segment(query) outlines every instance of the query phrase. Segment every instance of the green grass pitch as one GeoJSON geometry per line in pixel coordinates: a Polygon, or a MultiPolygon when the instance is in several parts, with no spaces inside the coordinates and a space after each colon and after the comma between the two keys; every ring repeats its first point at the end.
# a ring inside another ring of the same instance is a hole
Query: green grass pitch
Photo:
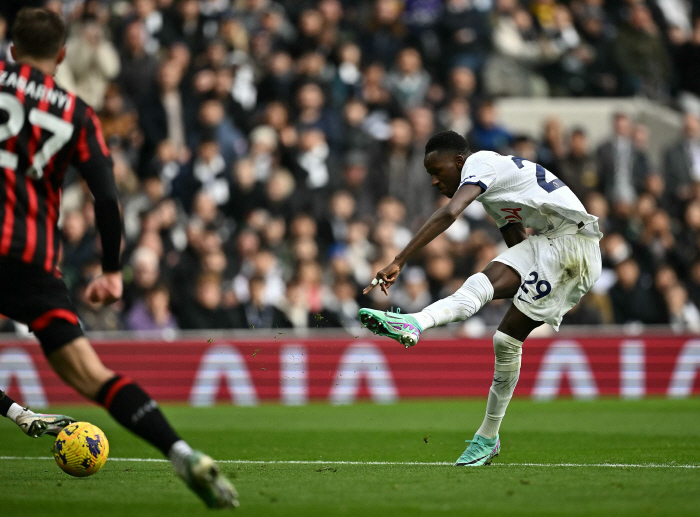
{"type": "MultiPolygon", "coordinates": [[[[502,453],[491,466],[471,469],[440,465],[394,464],[411,462],[434,463],[455,461],[483,417],[484,401],[420,401],[381,406],[364,403],[348,406],[311,405],[302,407],[263,406],[251,408],[220,406],[200,409],[165,405],[164,412],[190,443],[220,460],[249,460],[221,464],[241,493],[238,515],[257,516],[292,515],[296,516],[523,515],[700,515],[700,467],[700,448],[700,398],[684,400],[653,399],[638,401],[601,400],[593,402],[562,400],[546,404],[514,399],[501,430],[502,453]],[[274,463],[294,460],[320,463],[274,463]],[[591,466],[598,464],[623,464],[628,466],[591,466]]],[[[7,421],[0,422],[0,516],[69,514],[75,516],[192,516],[209,514],[164,462],[116,461],[120,458],[160,458],[153,449],[117,426],[100,408],[84,406],[54,409],[100,426],[110,441],[111,459],[98,475],[77,480],[61,472],[51,459],[9,459],[5,457],[49,457],[51,438],[29,439],[7,421]]]]}

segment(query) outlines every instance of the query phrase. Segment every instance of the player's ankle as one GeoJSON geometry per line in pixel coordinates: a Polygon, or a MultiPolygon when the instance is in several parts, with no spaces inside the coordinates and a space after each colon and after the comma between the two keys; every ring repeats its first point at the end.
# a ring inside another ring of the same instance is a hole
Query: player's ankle
{"type": "Polygon", "coordinates": [[[16,423],[18,418],[25,415],[30,415],[35,413],[29,409],[23,407],[16,403],[13,403],[9,409],[6,416],[14,422],[16,423]]]}
{"type": "Polygon", "coordinates": [[[421,331],[425,330],[432,327],[436,326],[436,322],[434,318],[429,314],[424,311],[420,311],[422,312],[407,314],[414,318],[418,324],[421,331]]]}
{"type": "Polygon", "coordinates": [[[495,445],[495,444],[497,440],[498,433],[493,434],[492,432],[487,431],[483,431],[479,429],[476,434],[477,435],[482,438],[484,442],[488,445],[495,445]]]}
{"type": "Polygon", "coordinates": [[[172,445],[168,453],[168,457],[177,473],[182,475],[185,471],[186,461],[193,452],[193,450],[186,441],[180,439],[172,445]]]}

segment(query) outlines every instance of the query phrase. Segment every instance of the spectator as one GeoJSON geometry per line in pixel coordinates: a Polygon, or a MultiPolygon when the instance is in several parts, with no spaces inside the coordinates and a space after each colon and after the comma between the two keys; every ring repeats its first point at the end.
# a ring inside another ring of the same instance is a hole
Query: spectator
{"type": "Polygon", "coordinates": [[[700,330],[700,312],[694,304],[688,300],[688,294],[686,289],[680,284],[676,284],[668,289],[664,294],[669,314],[671,328],[676,332],[687,332],[697,334],[700,330]]]}
{"type": "MultiPolygon", "coordinates": [[[[390,195],[402,201],[404,205],[413,207],[422,214],[431,209],[435,194],[426,191],[421,187],[425,185],[425,174],[422,162],[424,154],[422,149],[418,146],[413,144],[414,138],[414,131],[410,123],[404,119],[400,118],[391,121],[391,136],[382,155],[382,174],[386,183],[385,191],[390,195]]],[[[376,188],[374,200],[379,199],[384,189],[376,188]]]]}
{"type": "Polygon", "coordinates": [[[283,312],[276,307],[266,302],[264,294],[266,289],[266,282],[264,277],[260,276],[253,276],[250,280],[249,290],[250,292],[250,299],[239,308],[240,313],[239,317],[243,324],[244,328],[272,329],[273,328],[291,328],[292,325],[283,312]]]}
{"type": "Polygon", "coordinates": [[[679,100],[682,107],[687,111],[693,113],[696,117],[700,117],[700,78],[698,77],[696,65],[700,59],[700,16],[696,15],[692,35],[690,39],[682,45],[678,49],[675,55],[676,61],[677,73],[680,83],[681,94],[679,100]]]}
{"type": "Polygon", "coordinates": [[[222,305],[222,289],[220,277],[214,273],[204,273],[197,278],[194,299],[189,300],[180,315],[179,320],[182,329],[222,329],[245,328],[245,321],[241,319],[238,312],[227,309],[222,305]]]}
{"type": "Polygon", "coordinates": [[[376,0],[374,15],[369,25],[369,30],[362,35],[363,49],[363,54],[378,60],[387,68],[391,65],[407,38],[407,31],[401,19],[403,4],[400,0],[376,0]]]}
{"type": "Polygon", "coordinates": [[[202,137],[197,147],[196,155],[189,170],[183,172],[180,184],[179,195],[186,207],[191,206],[192,194],[201,191],[207,193],[218,207],[223,207],[227,205],[230,199],[231,185],[226,162],[220,151],[219,141],[214,134],[208,133],[202,137]]]}
{"type": "Polygon", "coordinates": [[[430,83],[430,76],[423,66],[421,57],[418,51],[414,48],[405,48],[398,55],[396,65],[396,69],[388,75],[387,79],[390,90],[404,110],[416,107],[422,105],[425,101],[430,83]]]}
{"type": "Polygon", "coordinates": [[[469,103],[465,98],[455,97],[448,101],[447,105],[438,113],[438,121],[441,126],[445,128],[456,132],[463,135],[468,134],[473,127],[472,123],[469,103]]]}
{"type": "Polygon", "coordinates": [[[491,57],[484,72],[487,93],[494,96],[501,95],[541,96],[547,95],[549,88],[543,77],[536,72],[536,66],[552,62],[560,57],[560,50],[545,38],[540,38],[530,13],[517,6],[516,0],[497,0],[493,36],[493,42],[498,54],[491,57]]]}
{"type": "Polygon", "coordinates": [[[125,30],[123,48],[121,52],[121,72],[117,80],[121,89],[132,103],[139,105],[144,97],[151,91],[158,72],[158,59],[146,51],[146,43],[145,32],[140,22],[134,21],[127,25],[125,30]]]}
{"type": "Polygon", "coordinates": [[[662,36],[652,17],[650,10],[642,3],[635,3],[630,8],[629,21],[620,29],[615,42],[614,51],[618,64],[623,72],[627,91],[633,94],[640,94],[657,99],[666,99],[669,93],[669,83],[671,72],[669,57],[662,36]]]}
{"type": "MultiPolygon", "coordinates": [[[[362,73],[360,68],[362,55],[360,47],[354,43],[347,42],[341,45],[338,51],[338,65],[333,83],[333,101],[336,106],[342,107],[346,102],[357,90],[361,83],[362,73]]],[[[338,0],[331,0],[327,3],[334,3],[338,0]]]]}
{"type": "Polygon", "coordinates": [[[127,311],[139,300],[143,300],[146,293],[156,285],[160,277],[160,267],[159,258],[157,252],[147,247],[138,247],[131,255],[131,259],[132,281],[125,283],[123,299],[125,307],[127,311]]]}
{"type": "Polygon", "coordinates": [[[616,113],[613,118],[613,126],[614,134],[612,139],[600,146],[597,153],[597,159],[599,175],[601,179],[601,189],[612,205],[620,204],[626,207],[634,203],[638,194],[643,190],[645,179],[650,172],[648,160],[643,153],[634,147],[632,140],[632,125],[628,116],[623,113],[616,113]]]}
{"type": "Polygon", "coordinates": [[[581,128],[576,128],[572,130],[569,141],[569,149],[568,154],[559,161],[557,169],[558,175],[564,182],[577,196],[582,201],[599,188],[600,179],[598,175],[597,166],[595,159],[589,151],[588,144],[588,139],[585,131],[581,128]]]}
{"type": "Polygon", "coordinates": [[[104,28],[97,20],[86,19],[75,36],[70,37],[66,44],[66,57],[64,61],[64,65],[60,67],[63,77],[69,76],[63,84],[70,88],[97,111],[102,108],[108,83],[119,74],[120,67],[119,56],[113,45],[105,36],[104,28]]]}
{"type": "Polygon", "coordinates": [[[329,327],[342,327],[351,332],[354,332],[361,326],[358,317],[358,312],[361,307],[356,298],[357,285],[346,279],[340,278],[334,283],[333,290],[333,300],[328,304],[330,311],[330,316],[320,322],[329,327]]]}
{"type": "Polygon", "coordinates": [[[142,101],[139,108],[139,122],[143,131],[144,137],[141,160],[142,165],[150,162],[159,143],[166,139],[173,143],[179,154],[185,150],[194,129],[195,113],[193,101],[189,94],[181,90],[183,71],[178,63],[171,60],[161,64],[158,74],[158,88],[150,92],[142,101]]]}
{"type": "Polygon", "coordinates": [[[409,268],[404,274],[402,282],[399,290],[395,292],[392,298],[394,302],[402,311],[411,313],[417,310],[420,311],[424,307],[432,303],[428,284],[425,273],[422,269],[416,268],[409,268]]]}
{"type": "Polygon", "coordinates": [[[536,143],[532,139],[525,135],[519,135],[513,138],[513,155],[524,159],[533,162],[533,163],[538,161],[536,143]]]}
{"type": "Polygon", "coordinates": [[[204,139],[214,139],[218,145],[219,152],[224,161],[224,166],[228,171],[235,161],[244,156],[248,149],[248,145],[244,136],[238,128],[234,126],[232,120],[226,116],[223,103],[217,99],[210,99],[203,102],[200,106],[198,116],[198,120],[200,127],[199,143],[201,144],[204,139]]]}
{"type": "Polygon", "coordinates": [[[437,28],[444,57],[444,64],[451,66],[464,66],[475,71],[480,69],[485,58],[490,36],[490,25],[484,14],[476,9],[472,0],[448,0],[438,23],[437,28]]]}
{"type": "Polygon", "coordinates": [[[683,130],[683,138],[666,151],[664,166],[667,189],[673,198],[679,202],[685,202],[693,197],[693,185],[700,181],[700,117],[688,112],[684,117],[683,130]]]}
{"type": "Polygon", "coordinates": [[[593,302],[593,295],[587,294],[582,300],[567,313],[562,321],[566,324],[579,326],[586,325],[600,325],[604,322],[600,312],[593,302]]]}
{"type": "Polygon", "coordinates": [[[304,186],[305,194],[303,202],[304,209],[312,211],[316,217],[322,216],[321,201],[327,194],[332,171],[334,166],[330,148],[326,140],[324,132],[318,129],[308,129],[300,134],[298,153],[296,159],[296,177],[300,184],[304,186]]]}
{"type": "Polygon", "coordinates": [[[0,60],[7,59],[10,54],[10,41],[8,37],[8,24],[6,18],[0,14],[0,60]]]}
{"type": "Polygon", "coordinates": [[[572,9],[583,38],[584,44],[580,49],[581,59],[587,66],[588,91],[593,95],[606,96],[616,95],[622,90],[620,77],[622,73],[610,48],[614,43],[615,29],[609,19],[608,15],[598,0],[588,0],[588,1],[572,3],[572,9]]]}
{"type": "Polygon", "coordinates": [[[329,144],[335,148],[339,139],[339,122],[331,110],[326,108],[326,97],[321,87],[316,83],[309,82],[300,87],[297,96],[297,106],[299,110],[298,117],[298,129],[302,131],[315,129],[323,133],[323,137],[329,144]]]}
{"type": "Polygon", "coordinates": [[[103,110],[99,112],[99,116],[105,140],[112,145],[117,145],[126,150],[131,154],[140,145],[142,137],[138,125],[138,117],[136,112],[132,109],[127,107],[125,99],[117,86],[113,83],[107,87],[104,96],[103,110]]]}
{"type": "Polygon", "coordinates": [[[126,327],[130,330],[140,331],[173,330],[177,330],[178,326],[169,308],[170,296],[168,288],[164,284],[160,283],[150,289],[146,294],[144,300],[138,300],[127,314],[126,319],[126,327]]]}
{"type": "Polygon", "coordinates": [[[454,97],[462,98],[466,100],[471,100],[477,89],[477,80],[476,75],[473,70],[465,66],[458,66],[451,69],[449,75],[448,92],[449,96],[454,97]]]}
{"type": "MultiPolygon", "coordinates": [[[[286,295],[286,299],[282,306],[282,310],[285,318],[279,321],[283,323],[287,322],[294,328],[317,328],[340,327],[341,325],[335,313],[325,308],[319,312],[313,313],[310,311],[305,299],[303,292],[303,288],[298,282],[293,280],[287,286],[286,295]]],[[[286,328],[281,325],[280,328],[286,328]]],[[[356,311],[359,310],[359,305],[356,311]]]]}
{"type": "Polygon", "coordinates": [[[64,215],[63,232],[63,266],[66,274],[70,276],[76,277],[83,264],[94,258],[96,252],[95,243],[95,234],[93,230],[88,228],[85,216],[79,211],[71,211],[64,215]]]}
{"type": "Polygon", "coordinates": [[[690,276],[688,284],[688,289],[690,298],[696,306],[696,307],[700,307],[700,260],[696,260],[692,265],[690,269],[690,276]]]}
{"type": "Polygon", "coordinates": [[[351,99],[346,104],[343,111],[344,118],[342,132],[343,136],[343,152],[349,152],[359,150],[365,150],[370,152],[376,148],[376,142],[368,131],[366,123],[368,112],[367,106],[362,101],[351,99]]]}
{"type": "Polygon", "coordinates": [[[495,103],[491,100],[485,100],[478,106],[476,120],[474,126],[468,136],[468,140],[472,152],[483,150],[502,152],[507,153],[508,148],[511,144],[512,136],[509,131],[497,123],[497,113],[495,103]]]}
{"type": "Polygon", "coordinates": [[[621,324],[628,323],[659,324],[668,322],[664,309],[659,302],[659,295],[653,288],[650,280],[640,274],[639,266],[634,259],[626,259],[619,263],[615,269],[618,278],[617,282],[610,291],[610,296],[614,310],[615,323],[621,324]]]}
{"type": "MultiPolygon", "coordinates": [[[[216,26],[208,22],[200,11],[200,2],[196,0],[181,0],[176,3],[175,12],[164,18],[162,29],[157,33],[161,42],[166,45],[171,45],[175,42],[182,41],[195,54],[201,53],[204,49],[208,40],[215,35],[216,26]]],[[[152,24],[153,29],[149,33],[154,34],[157,25],[152,24]]],[[[156,44],[152,44],[150,48],[156,48],[156,44]]]]}

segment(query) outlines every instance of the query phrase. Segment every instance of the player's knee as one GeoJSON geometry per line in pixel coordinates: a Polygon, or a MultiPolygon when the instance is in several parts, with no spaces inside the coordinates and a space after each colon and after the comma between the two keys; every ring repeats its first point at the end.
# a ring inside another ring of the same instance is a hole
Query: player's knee
{"type": "Polygon", "coordinates": [[[478,273],[469,277],[466,281],[450,298],[454,300],[457,304],[454,309],[457,314],[457,318],[452,321],[461,321],[471,316],[487,303],[492,300],[494,292],[492,284],[486,276],[482,273],[478,273]]]}
{"type": "Polygon", "coordinates": [[[495,356],[496,356],[495,369],[502,371],[512,371],[520,369],[522,350],[522,342],[502,332],[497,331],[494,336],[493,340],[495,356]]]}

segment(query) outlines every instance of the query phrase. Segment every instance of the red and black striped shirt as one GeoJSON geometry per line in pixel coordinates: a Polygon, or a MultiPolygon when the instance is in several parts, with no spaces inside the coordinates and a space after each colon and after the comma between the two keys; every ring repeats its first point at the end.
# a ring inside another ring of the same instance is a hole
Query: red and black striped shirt
{"type": "Polygon", "coordinates": [[[0,61],[0,254],[37,265],[49,272],[55,271],[59,254],[60,239],[57,225],[64,174],[70,165],[75,166],[86,181],[95,199],[95,214],[103,249],[103,268],[106,272],[119,270],[119,251],[121,240],[121,225],[111,160],[95,111],[79,98],[57,86],[52,78],[26,64],[0,61]]]}

